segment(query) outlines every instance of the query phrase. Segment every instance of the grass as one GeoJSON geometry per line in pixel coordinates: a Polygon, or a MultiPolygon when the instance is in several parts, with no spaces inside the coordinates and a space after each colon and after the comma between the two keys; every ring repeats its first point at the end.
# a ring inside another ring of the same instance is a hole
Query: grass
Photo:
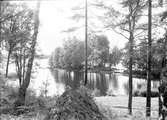
{"type": "MultiPolygon", "coordinates": [[[[137,120],[140,118],[143,118],[141,119],[145,120],[145,115],[146,98],[142,97],[133,97],[133,110],[132,108],[133,112],[133,115],[131,116],[128,115],[128,111],[127,107],[128,103],[128,97],[122,96],[113,97],[111,96],[106,96],[102,97],[96,97],[95,99],[96,103],[100,106],[105,106],[111,108],[116,117],[113,118],[116,118],[111,120],[128,120],[132,119],[135,120],[135,117],[136,119],[137,120]],[[136,116],[141,116],[139,117],[136,116]]],[[[152,120],[157,120],[158,116],[158,98],[152,98],[152,100],[151,98],[152,102],[151,106],[152,104],[151,111],[152,109],[151,115],[152,120]]]]}

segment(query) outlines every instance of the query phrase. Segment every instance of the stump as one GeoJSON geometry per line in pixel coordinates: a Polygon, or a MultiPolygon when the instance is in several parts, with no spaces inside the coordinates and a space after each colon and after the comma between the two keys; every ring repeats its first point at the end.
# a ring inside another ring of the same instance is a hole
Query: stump
{"type": "Polygon", "coordinates": [[[105,118],[100,112],[97,105],[95,103],[92,97],[85,92],[82,92],[84,91],[80,89],[76,90],[71,90],[65,91],[58,99],[55,105],[55,106],[52,107],[49,114],[50,118],[48,119],[53,120],[106,120],[105,118]]]}

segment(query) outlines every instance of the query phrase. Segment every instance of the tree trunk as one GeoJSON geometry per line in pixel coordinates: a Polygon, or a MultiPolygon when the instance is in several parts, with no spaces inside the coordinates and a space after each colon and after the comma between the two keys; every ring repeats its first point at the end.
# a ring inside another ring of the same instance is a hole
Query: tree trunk
{"type": "Polygon", "coordinates": [[[10,47],[8,54],[6,66],[6,70],[5,77],[8,77],[8,69],[10,60],[10,56],[12,52],[11,48],[10,47]]]}
{"type": "Polygon", "coordinates": [[[87,0],[86,0],[85,5],[85,82],[84,84],[86,87],[87,83],[88,80],[87,79],[87,36],[88,38],[87,33],[87,15],[88,17],[87,12],[87,0]]]}
{"type": "Polygon", "coordinates": [[[129,41],[129,93],[128,108],[130,116],[132,113],[132,98],[133,84],[133,76],[131,75],[133,75],[132,71],[133,73],[132,69],[133,71],[132,66],[133,68],[133,43],[134,37],[133,37],[135,26],[135,17],[133,17],[133,13],[132,15],[133,10],[131,5],[129,5],[129,9],[130,15],[128,19],[129,21],[129,32],[130,30],[129,34],[130,32],[129,41]]]}
{"type": "Polygon", "coordinates": [[[146,116],[149,117],[150,117],[151,113],[151,50],[152,42],[151,38],[152,40],[151,36],[152,32],[151,34],[152,20],[152,0],[149,0],[148,16],[148,48],[147,63],[148,66],[147,71],[147,93],[146,108],[146,116]]]}
{"type": "Polygon", "coordinates": [[[24,105],[25,104],[26,90],[28,88],[26,88],[22,86],[19,88],[18,94],[18,98],[20,98],[16,101],[15,106],[15,107],[24,105]]]}
{"type": "Polygon", "coordinates": [[[130,46],[129,51],[129,55],[130,53],[129,60],[129,98],[128,105],[129,113],[131,116],[132,112],[132,96],[133,86],[133,82],[132,78],[133,80],[132,76],[132,72],[133,58],[133,34],[134,33],[130,32],[130,44],[129,48],[130,46]]]}

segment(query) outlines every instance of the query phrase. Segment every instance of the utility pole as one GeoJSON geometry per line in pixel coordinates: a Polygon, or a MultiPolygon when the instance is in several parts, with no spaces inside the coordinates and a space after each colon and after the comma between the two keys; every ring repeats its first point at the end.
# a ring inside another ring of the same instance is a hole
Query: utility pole
{"type": "Polygon", "coordinates": [[[86,86],[87,84],[87,80],[88,82],[87,77],[87,37],[88,39],[87,32],[87,28],[88,24],[87,20],[88,16],[87,11],[87,0],[85,0],[85,81],[84,85],[86,86]]]}
{"type": "Polygon", "coordinates": [[[152,36],[151,38],[152,34],[152,29],[151,31],[152,27],[152,0],[148,0],[148,5],[149,3],[148,10],[148,45],[147,54],[148,52],[147,57],[147,93],[146,108],[146,117],[150,117],[151,113],[151,54],[152,40],[152,36]]]}

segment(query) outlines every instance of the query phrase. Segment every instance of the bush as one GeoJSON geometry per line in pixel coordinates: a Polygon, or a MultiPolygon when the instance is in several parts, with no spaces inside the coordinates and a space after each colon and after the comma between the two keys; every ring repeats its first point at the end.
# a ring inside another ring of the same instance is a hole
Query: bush
{"type": "Polygon", "coordinates": [[[106,92],[107,96],[115,96],[113,93],[113,91],[111,89],[106,92]]]}
{"type": "MultiPolygon", "coordinates": [[[[136,96],[145,97],[147,96],[147,90],[142,90],[138,89],[140,90],[136,90],[133,92],[133,96],[138,97],[136,96]]],[[[159,92],[155,90],[152,90],[151,93],[151,97],[159,97],[159,92]]]]}
{"type": "MultiPolygon", "coordinates": [[[[137,88],[139,88],[133,91],[133,96],[134,96],[138,97],[136,96],[145,97],[147,96],[147,87],[146,83],[142,83],[144,84],[138,84],[137,88]]],[[[157,89],[155,88],[151,90],[151,97],[158,97],[159,95],[158,87],[157,89]]]]}
{"type": "Polygon", "coordinates": [[[99,89],[95,88],[92,92],[92,96],[94,97],[98,97],[101,96],[101,93],[99,89]]]}
{"type": "Polygon", "coordinates": [[[117,116],[118,118],[116,111],[112,110],[109,106],[106,105],[106,106],[100,104],[98,105],[100,110],[100,111],[107,119],[108,120],[116,119],[117,116]]]}
{"type": "Polygon", "coordinates": [[[5,89],[9,91],[2,92],[0,99],[0,114],[5,113],[5,114],[10,113],[12,113],[13,109],[13,104],[15,100],[16,99],[13,99],[11,92],[13,90],[10,90],[14,88],[9,88],[11,89],[5,89]]]}

